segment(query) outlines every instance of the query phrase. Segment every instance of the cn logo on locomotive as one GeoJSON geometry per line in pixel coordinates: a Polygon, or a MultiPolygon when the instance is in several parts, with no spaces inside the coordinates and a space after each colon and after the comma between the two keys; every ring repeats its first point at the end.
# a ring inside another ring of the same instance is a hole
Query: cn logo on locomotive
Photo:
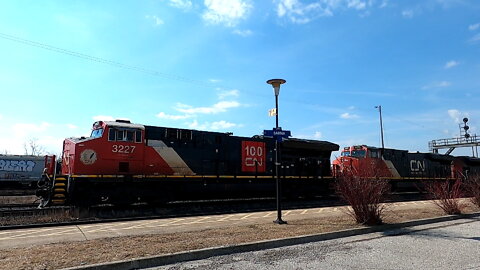
{"type": "Polygon", "coordinates": [[[410,161],[410,166],[411,172],[415,173],[424,172],[425,172],[425,161],[413,160],[410,161]]]}
{"type": "Polygon", "coordinates": [[[83,164],[88,165],[90,165],[96,162],[97,158],[97,154],[94,150],[90,149],[87,149],[83,151],[82,152],[80,155],[80,160],[83,164]]]}
{"type": "Polygon", "coordinates": [[[266,157],[265,144],[264,142],[246,141],[242,141],[242,171],[245,172],[262,172],[262,173],[266,171],[266,166],[265,161],[266,157]]]}

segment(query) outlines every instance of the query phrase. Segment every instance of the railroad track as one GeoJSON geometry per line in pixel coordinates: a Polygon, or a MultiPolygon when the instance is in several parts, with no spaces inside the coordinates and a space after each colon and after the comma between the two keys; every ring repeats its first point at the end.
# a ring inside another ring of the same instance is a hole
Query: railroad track
{"type": "MultiPolygon", "coordinates": [[[[0,209],[0,218],[16,218],[20,217],[43,216],[47,216],[59,211],[59,209],[57,208],[53,208],[37,209],[39,208],[32,206],[34,205],[26,206],[22,206],[20,207],[16,205],[15,206],[11,206],[7,207],[2,206],[0,209]]],[[[63,212],[66,209],[62,209],[63,212]]]]}
{"type": "Polygon", "coordinates": [[[31,188],[29,189],[0,189],[0,196],[21,196],[34,195],[36,189],[31,189],[31,188]]]}
{"type": "MultiPolygon", "coordinates": [[[[143,204],[134,205],[127,207],[119,207],[106,205],[84,208],[62,206],[39,209],[35,207],[27,206],[7,208],[0,208],[0,229],[10,228],[14,225],[31,227],[31,226],[68,225],[88,223],[120,221],[146,219],[167,218],[187,216],[196,216],[222,214],[255,212],[262,211],[272,211],[276,210],[276,203],[274,198],[256,198],[258,199],[238,200],[191,201],[176,202],[172,202],[160,207],[156,207],[143,204]]],[[[298,200],[292,201],[287,200],[282,203],[282,209],[287,210],[314,208],[330,206],[337,206],[346,205],[337,198],[333,196],[323,197],[324,198],[298,200]]],[[[416,193],[414,194],[394,194],[388,202],[411,201],[425,199],[425,197],[416,193]]]]}

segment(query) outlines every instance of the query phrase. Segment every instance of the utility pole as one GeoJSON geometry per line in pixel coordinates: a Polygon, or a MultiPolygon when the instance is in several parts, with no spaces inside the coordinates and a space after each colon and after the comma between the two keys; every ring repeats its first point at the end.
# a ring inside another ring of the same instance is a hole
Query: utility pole
{"type": "Polygon", "coordinates": [[[379,112],[380,124],[381,138],[381,142],[382,148],[381,150],[382,156],[383,158],[384,144],[384,139],[383,130],[382,113],[382,109],[381,105],[379,105],[374,107],[377,108],[378,108],[379,112]]]}

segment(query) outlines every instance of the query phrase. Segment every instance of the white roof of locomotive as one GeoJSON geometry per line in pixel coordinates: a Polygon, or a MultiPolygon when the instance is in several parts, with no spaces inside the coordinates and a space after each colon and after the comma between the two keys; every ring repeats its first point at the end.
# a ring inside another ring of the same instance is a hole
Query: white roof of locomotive
{"type": "Polygon", "coordinates": [[[139,124],[135,124],[123,122],[111,121],[105,121],[103,122],[107,124],[105,125],[116,127],[131,128],[140,129],[144,130],[145,129],[144,125],[139,124]]]}

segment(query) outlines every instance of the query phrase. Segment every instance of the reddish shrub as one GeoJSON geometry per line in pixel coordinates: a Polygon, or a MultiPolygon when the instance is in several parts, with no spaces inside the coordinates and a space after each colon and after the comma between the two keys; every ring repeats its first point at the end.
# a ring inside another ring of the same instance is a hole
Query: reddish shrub
{"type": "Polygon", "coordinates": [[[470,176],[465,182],[465,188],[467,192],[467,195],[472,198],[471,199],[472,203],[480,207],[480,175],[476,175],[474,176],[470,176]]]}
{"type": "Polygon", "coordinates": [[[375,225],[382,224],[382,214],[386,207],[382,203],[389,192],[390,188],[387,182],[375,176],[376,169],[372,165],[372,167],[357,173],[354,169],[342,171],[337,179],[336,187],[336,191],[339,196],[350,205],[349,214],[355,219],[357,223],[367,225],[375,225]]]}
{"type": "Polygon", "coordinates": [[[435,204],[439,207],[447,214],[453,215],[456,214],[461,214],[462,210],[467,206],[459,200],[464,197],[463,186],[462,182],[460,178],[457,179],[453,180],[436,181],[425,184],[426,191],[431,194],[433,200],[435,204]]]}

